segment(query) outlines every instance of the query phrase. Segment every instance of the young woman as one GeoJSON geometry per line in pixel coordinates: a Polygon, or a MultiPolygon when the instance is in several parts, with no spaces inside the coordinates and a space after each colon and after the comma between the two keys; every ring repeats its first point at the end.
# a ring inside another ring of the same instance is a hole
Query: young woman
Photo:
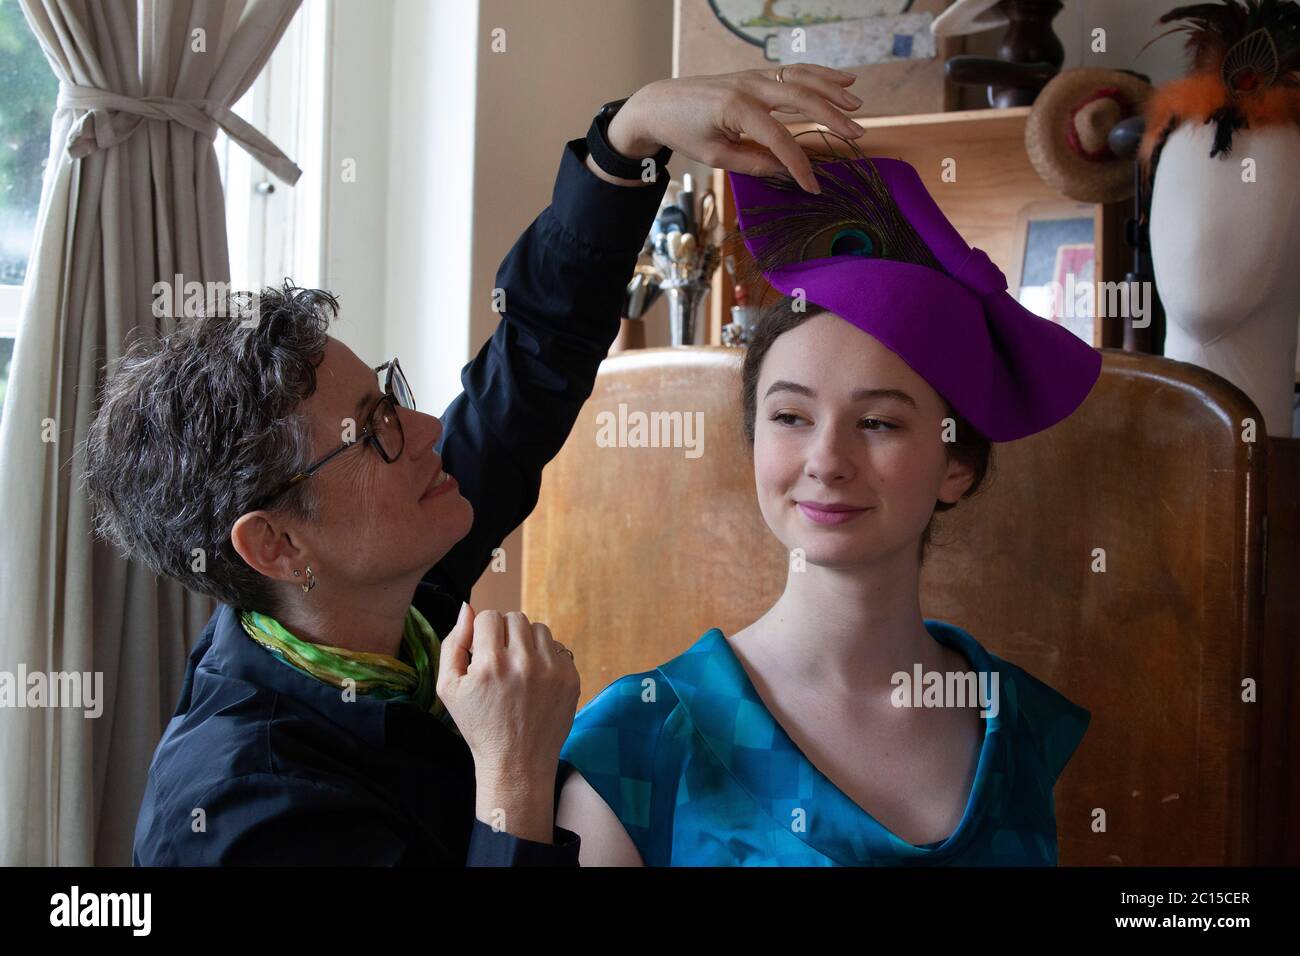
{"type": "Polygon", "coordinates": [[[766,613],[735,634],[711,628],[685,653],[649,672],[628,675],[610,685],[579,714],[560,758],[568,771],[556,819],[580,836],[583,865],[738,865],[1055,864],[1057,853],[1052,787],[1086,730],[1090,714],[1014,665],[989,654],[965,629],[921,616],[918,576],[933,514],[976,492],[989,468],[990,442],[1021,438],[1063,419],[1083,400],[1100,372],[1100,355],[1063,329],[1023,310],[1006,292],[1005,277],[949,225],[907,163],[862,159],[818,165],[821,194],[801,197],[779,181],[732,175],[743,235],[762,273],[784,297],[765,311],[743,362],[742,402],[761,511],[774,536],[804,560],[792,563],[784,593],[766,613]],[[917,669],[978,692],[916,708],[906,681],[917,669]]]}

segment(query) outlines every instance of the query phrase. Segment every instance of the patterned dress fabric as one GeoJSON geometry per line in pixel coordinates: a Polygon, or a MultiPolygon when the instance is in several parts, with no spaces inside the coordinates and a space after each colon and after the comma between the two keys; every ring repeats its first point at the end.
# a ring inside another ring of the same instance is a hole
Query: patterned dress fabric
{"type": "Polygon", "coordinates": [[[1017,666],[988,653],[965,629],[928,618],[924,626],[935,640],[962,653],[975,673],[998,674],[998,713],[984,717],[985,732],[971,792],[957,830],[939,842],[914,846],[895,835],[849,798],[805,757],[764,705],[720,629],[711,629],[684,653],[653,670],[624,676],[610,684],[579,713],[561,755],[561,774],[577,769],[619,818],[647,866],[1057,865],[1057,841],[1053,786],[1087,730],[1091,714],[1017,666]]]}

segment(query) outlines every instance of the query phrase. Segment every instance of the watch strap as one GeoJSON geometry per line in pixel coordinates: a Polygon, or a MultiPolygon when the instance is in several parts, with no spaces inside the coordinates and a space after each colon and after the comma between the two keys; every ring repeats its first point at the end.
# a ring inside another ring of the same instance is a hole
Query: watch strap
{"type": "MultiPolygon", "coordinates": [[[[616,151],[609,143],[607,133],[609,122],[628,99],[623,99],[603,105],[594,118],[587,136],[588,153],[599,168],[609,175],[617,178],[633,180],[642,178],[645,160],[629,158],[616,151]]],[[[673,150],[665,146],[650,158],[653,162],[656,179],[671,157],[673,150]]]]}

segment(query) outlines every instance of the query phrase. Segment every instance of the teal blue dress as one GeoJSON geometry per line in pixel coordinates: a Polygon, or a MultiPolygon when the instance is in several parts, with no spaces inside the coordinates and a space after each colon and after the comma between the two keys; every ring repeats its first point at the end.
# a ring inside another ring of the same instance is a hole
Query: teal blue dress
{"type": "Polygon", "coordinates": [[[720,629],[711,629],[683,654],[651,671],[624,676],[608,686],[579,713],[561,754],[562,774],[577,769],[619,818],[647,866],[1056,865],[1058,848],[1052,787],[1087,730],[1091,714],[1020,668],[989,653],[966,630],[940,621],[924,620],[925,628],[936,640],[962,653],[976,672],[998,673],[999,712],[988,717],[973,786],[960,824],[946,840],[914,846],[893,834],[842,792],[805,757],[766,708],[720,629]]]}

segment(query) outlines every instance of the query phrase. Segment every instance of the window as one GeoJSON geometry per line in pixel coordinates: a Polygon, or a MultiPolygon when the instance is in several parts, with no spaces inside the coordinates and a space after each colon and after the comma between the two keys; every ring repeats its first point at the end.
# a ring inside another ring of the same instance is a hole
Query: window
{"type": "Polygon", "coordinates": [[[38,43],[15,0],[0,0],[0,89],[5,90],[0,102],[0,410],[6,393],[21,295],[36,223],[58,84],[38,43]]]}
{"type": "MultiPolygon", "coordinates": [[[[227,223],[233,286],[237,289],[259,288],[291,275],[299,285],[318,286],[321,272],[321,159],[323,151],[328,4],[323,0],[304,0],[262,73],[233,110],[263,132],[305,171],[292,189],[275,179],[222,131],[214,142],[226,195],[227,223]]],[[[0,415],[7,387],[23,284],[33,239],[59,85],[16,0],[0,0],[0,163],[0,415]]]]}

